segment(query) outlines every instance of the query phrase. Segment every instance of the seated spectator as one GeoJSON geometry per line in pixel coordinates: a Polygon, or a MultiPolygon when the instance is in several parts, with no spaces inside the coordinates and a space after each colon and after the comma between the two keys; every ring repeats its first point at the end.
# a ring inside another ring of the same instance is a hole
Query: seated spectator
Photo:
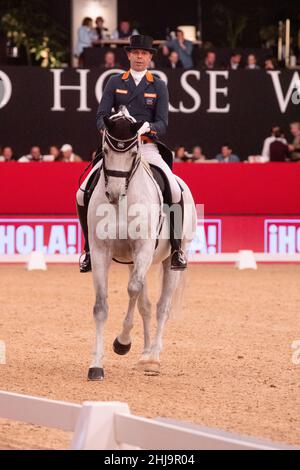
{"type": "Polygon", "coordinates": [[[69,144],[64,144],[61,148],[60,154],[59,157],[54,161],[65,162],[80,162],[83,160],[79,156],[73,153],[73,147],[69,144]]]}
{"type": "Polygon", "coordinates": [[[79,66],[83,66],[83,52],[85,48],[92,47],[94,42],[97,40],[97,34],[93,27],[93,20],[87,16],[83,21],[81,26],[78,30],[78,36],[77,43],[75,49],[75,57],[77,57],[79,66]]]}
{"type": "Polygon", "coordinates": [[[289,150],[291,153],[290,157],[292,161],[300,161],[300,122],[295,122],[290,124],[290,131],[294,138],[293,144],[289,145],[289,150]]]}
{"type": "Polygon", "coordinates": [[[215,158],[218,162],[225,163],[236,163],[240,161],[240,158],[236,155],[232,153],[232,149],[230,145],[228,144],[224,144],[221,149],[221,153],[216,156],[215,158]]]}
{"type": "Polygon", "coordinates": [[[34,162],[42,162],[43,160],[43,155],[41,154],[41,150],[39,146],[33,146],[30,151],[30,154],[23,156],[17,161],[21,163],[34,162]]]}
{"type": "Polygon", "coordinates": [[[112,34],[111,37],[113,39],[128,39],[133,35],[138,35],[139,33],[137,29],[132,28],[129,21],[123,21],[120,21],[119,26],[112,34]]]}
{"type": "Polygon", "coordinates": [[[176,39],[170,40],[166,42],[166,47],[171,50],[177,52],[177,53],[182,64],[184,69],[189,69],[193,68],[193,61],[192,57],[193,49],[193,43],[190,41],[185,39],[183,31],[178,29],[176,32],[176,39]]]}
{"type": "Polygon", "coordinates": [[[168,59],[167,67],[173,69],[179,68],[183,68],[182,62],[179,59],[178,53],[176,51],[172,51],[169,56],[168,59]]]}
{"type": "Polygon", "coordinates": [[[274,140],[270,145],[270,161],[273,162],[282,162],[289,161],[290,157],[288,145],[279,140],[274,140]]]}
{"type": "Polygon", "coordinates": [[[207,51],[202,67],[203,68],[206,70],[212,70],[216,69],[216,53],[213,51],[207,51]]]}
{"type": "Polygon", "coordinates": [[[195,146],[192,151],[192,155],[191,158],[193,162],[198,163],[206,161],[206,158],[204,154],[203,156],[202,149],[200,146],[195,146]]]}
{"type": "Polygon", "coordinates": [[[118,63],[116,63],[116,59],[115,54],[113,51],[108,51],[105,53],[104,60],[104,68],[108,69],[119,68],[120,68],[120,64],[118,63]]]}
{"type": "Polygon", "coordinates": [[[52,155],[54,158],[54,160],[59,156],[60,152],[59,147],[56,145],[51,145],[49,149],[49,155],[52,155]]]}
{"type": "Polygon", "coordinates": [[[232,70],[237,70],[241,68],[241,61],[242,57],[241,54],[235,52],[231,54],[230,60],[229,64],[228,69],[234,71],[232,70]]]}
{"type": "Polygon", "coordinates": [[[49,149],[49,153],[46,155],[44,155],[43,160],[45,162],[51,162],[55,161],[55,159],[59,156],[60,152],[59,148],[55,145],[51,145],[49,149]]]}
{"type": "Polygon", "coordinates": [[[264,63],[264,69],[267,70],[275,70],[275,64],[273,59],[271,58],[267,58],[264,63]]]}
{"type": "Polygon", "coordinates": [[[255,55],[253,54],[249,54],[247,60],[247,64],[245,68],[247,70],[259,70],[260,68],[257,64],[257,59],[255,55]]]}
{"type": "Polygon", "coordinates": [[[184,146],[181,145],[175,148],[174,162],[191,162],[191,159],[184,146]]]}
{"type": "Polygon", "coordinates": [[[104,20],[101,16],[97,17],[95,21],[96,25],[95,31],[96,31],[98,40],[102,40],[107,39],[108,33],[108,29],[104,27],[104,20]]]}
{"type": "Polygon", "coordinates": [[[170,67],[169,57],[171,52],[167,46],[166,45],[162,45],[164,46],[159,47],[156,55],[155,56],[155,63],[158,68],[166,68],[170,67]]]}
{"type": "Polygon", "coordinates": [[[14,161],[15,159],[12,148],[9,146],[4,146],[2,150],[0,158],[0,162],[5,162],[14,161]]]}
{"type": "Polygon", "coordinates": [[[273,142],[278,141],[284,144],[285,145],[287,145],[287,142],[280,127],[278,126],[274,126],[271,132],[271,136],[265,139],[262,152],[262,157],[264,157],[264,161],[269,161],[270,159],[270,147],[273,142]]]}

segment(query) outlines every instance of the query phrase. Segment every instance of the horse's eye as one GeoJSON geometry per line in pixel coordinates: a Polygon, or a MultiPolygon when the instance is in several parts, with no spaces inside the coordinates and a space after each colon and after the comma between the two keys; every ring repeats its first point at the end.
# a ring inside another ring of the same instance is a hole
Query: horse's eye
{"type": "Polygon", "coordinates": [[[104,148],[103,151],[107,156],[108,153],[108,149],[106,148],[104,148]]]}
{"type": "Polygon", "coordinates": [[[132,153],[132,157],[134,157],[134,159],[137,155],[137,151],[133,151],[132,153]]]}

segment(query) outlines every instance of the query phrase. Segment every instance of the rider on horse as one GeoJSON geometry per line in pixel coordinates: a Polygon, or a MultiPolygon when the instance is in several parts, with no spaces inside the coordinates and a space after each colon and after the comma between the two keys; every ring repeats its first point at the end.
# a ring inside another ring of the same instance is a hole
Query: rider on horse
{"type": "MultiPolygon", "coordinates": [[[[168,123],[169,94],[166,84],[161,80],[153,76],[147,69],[156,50],[152,46],[153,39],[149,36],[135,35],[130,38],[130,46],[125,46],[130,64],[130,70],[122,74],[111,77],[104,90],[97,114],[97,128],[101,133],[105,128],[104,117],[112,115],[112,109],[118,110],[120,106],[126,106],[131,116],[137,120],[145,122],[139,130],[142,142],[142,155],[147,162],[160,168],[168,179],[170,187],[172,201],[167,201],[171,204],[180,204],[183,218],[183,201],[181,189],[169,166],[164,161],[155,142],[158,137],[166,132],[168,123]]],[[[87,208],[84,202],[83,191],[95,170],[101,166],[101,162],[98,162],[94,169],[86,179],[77,193],[77,209],[85,239],[85,256],[80,265],[80,272],[87,272],[91,270],[91,265],[88,241],[87,216],[87,208]]],[[[170,225],[170,239],[172,251],[171,269],[180,270],[187,268],[187,261],[181,246],[181,240],[175,237],[174,230],[174,224],[170,225]]]]}

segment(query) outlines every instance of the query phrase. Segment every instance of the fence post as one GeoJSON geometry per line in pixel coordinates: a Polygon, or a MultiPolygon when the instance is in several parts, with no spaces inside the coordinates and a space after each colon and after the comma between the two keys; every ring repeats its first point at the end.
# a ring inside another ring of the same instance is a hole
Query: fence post
{"type": "Polygon", "coordinates": [[[130,414],[129,408],[127,404],[119,402],[84,402],[77,421],[71,445],[71,450],[113,450],[124,449],[121,443],[116,442],[115,437],[115,421],[114,417],[115,413],[130,414]]]}

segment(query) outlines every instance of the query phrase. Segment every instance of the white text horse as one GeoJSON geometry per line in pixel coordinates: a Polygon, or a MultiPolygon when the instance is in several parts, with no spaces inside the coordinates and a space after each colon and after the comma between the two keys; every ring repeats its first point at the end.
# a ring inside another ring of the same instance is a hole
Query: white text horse
{"type": "MultiPolygon", "coordinates": [[[[96,299],[93,312],[96,325],[96,343],[88,376],[89,380],[100,380],[104,378],[103,365],[104,352],[103,335],[104,327],[108,314],[107,289],[109,268],[112,260],[116,259],[123,262],[131,262],[128,288],[129,302],[122,330],[114,341],[113,350],[120,355],[128,353],[131,346],[131,331],[133,327],[134,313],[136,303],[142,317],[144,329],[144,347],[139,362],[147,373],[159,373],[163,331],[170,312],[175,291],[180,288],[181,272],[170,270],[170,247],[168,236],[164,236],[168,231],[168,220],[162,217],[162,198],[161,193],[153,178],[148,165],[143,159],[143,150],[137,131],[142,126],[124,115],[113,119],[105,118],[106,129],[103,140],[103,150],[104,154],[100,178],[91,198],[88,211],[89,240],[96,299]],[[163,263],[162,291],[157,306],[157,327],[155,336],[152,342],[150,336],[151,307],[147,293],[146,276],[151,264],[163,263]],[[159,242],[156,249],[156,240],[159,232],[159,242]]],[[[194,202],[190,190],[181,179],[185,208],[185,218],[183,226],[183,239],[182,248],[186,251],[188,244],[193,238],[196,225],[196,214],[194,202]]]]}

